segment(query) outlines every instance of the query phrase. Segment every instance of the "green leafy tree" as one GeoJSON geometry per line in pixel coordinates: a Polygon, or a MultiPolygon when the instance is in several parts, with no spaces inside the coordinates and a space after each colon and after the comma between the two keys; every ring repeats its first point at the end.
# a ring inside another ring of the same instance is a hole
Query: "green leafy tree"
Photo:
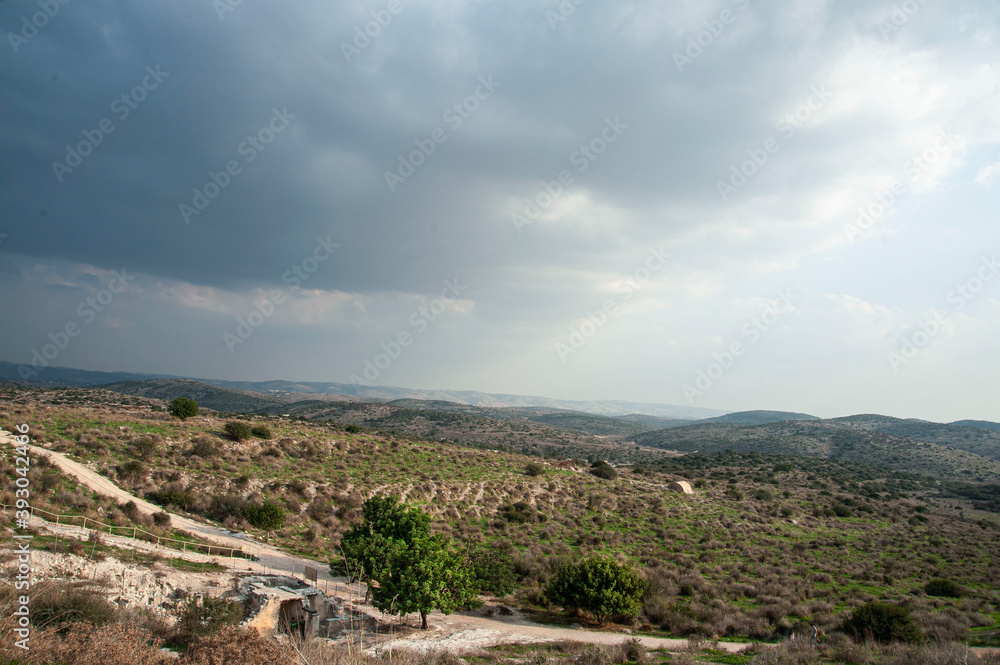
{"type": "Polygon", "coordinates": [[[362,507],[363,521],[345,534],[340,543],[344,558],[343,567],[349,577],[365,581],[368,586],[367,602],[370,598],[372,580],[381,581],[388,573],[389,564],[396,552],[418,539],[429,535],[430,516],[417,509],[410,509],[395,496],[384,497],[376,496],[367,500],[362,507]]]}
{"type": "Polygon", "coordinates": [[[638,616],[642,608],[642,598],[645,588],[645,583],[632,568],[620,565],[608,558],[594,557],[578,562],[563,565],[549,583],[545,592],[548,599],[554,603],[574,612],[581,610],[589,611],[600,623],[609,617],[620,616],[634,618],[638,616]]]}
{"type": "Polygon", "coordinates": [[[842,630],[855,639],[866,641],[871,640],[882,643],[899,642],[917,642],[923,637],[907,609],[898,605],[873,601],[856,608],[842,626],[842,630]]]}
{"type": "Polygon", "coordinates": [[[471,607],[477,603],[474,582],[465,558],[454,546],[450,540],[440,535],[419,537],[406,546],[394,549],[388,564],[388,575],[384,575],[373,595],[374,605],[384,612],[403,615],[418,611],[421,618],[421,629],[427,629],[427,614],[435,609],[447,614],[464,607],[471,607]]]}
{"type": "Polygon", "coordinates": [[[169,412],[174,416],[184,420],[189,417],[193,417],[199,413],[199,408],[197,404],[193,399],[185,397],[176,397],[169,404],[169,412]]]}
{"type": "Polygon", "coordinates": [[[274,531],[281,528],[285,521],[285,513],[283,509],[275,503],[269,502],[265,502],[262,504],[249,506],[247,510],[247,521],[253,526],[261,529],[265,531],[265,540],[268,541],[270,532],[274,531]]]}

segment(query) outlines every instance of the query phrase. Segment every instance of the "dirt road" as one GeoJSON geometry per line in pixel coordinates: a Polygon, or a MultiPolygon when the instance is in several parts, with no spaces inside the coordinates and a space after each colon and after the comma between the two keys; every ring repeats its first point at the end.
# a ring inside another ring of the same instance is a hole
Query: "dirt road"
{"type": "MultiPolygon", "coordinates": [[[[188,532],[206,541],[223,547],[239,549],[246,546],[248,551],[259,558],[258,566],[248,565],[249,568],[302,577],[306,566],[317,568],[319,581],[333,583],[338,582],[330,575],[328,564],[290,555],[272,546],[243,534],[193,520],[189,518],[171,513],[172,526],[188,532]]],[[[138,498],[117,486],[110,480],[82,464],[72,460],[62,454],[33,445],[28,446],[33,455],[45,456],[62,471],[90,489],[123,503],[133,501],[140,512],[147,514],[163,512],[161,507],[138,498]]],[[[0,429],[0,444],[17,445],[11,433],[0,429]]]]}

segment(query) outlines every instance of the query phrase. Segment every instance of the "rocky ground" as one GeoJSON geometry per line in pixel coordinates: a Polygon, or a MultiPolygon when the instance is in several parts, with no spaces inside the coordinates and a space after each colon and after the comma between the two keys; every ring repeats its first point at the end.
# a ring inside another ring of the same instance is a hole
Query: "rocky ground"
{"type": "MultiPolygon", "coordinates": [[[[31,550],[32,580],[34,584],[49,580],[72,582],[90,582],[103,590],[109,599],[124,606],[148,608],[166,615],[176,606],[178,600],[189,594],[217,595],[233,587],[234,576],[229,572],[202,573],[177,570],[161,563],[150,566],[139,566],[111,557],[95,560],[68,552],[51,552],[43,550],[31,550]]],[[[9,556],[3,564],[6,579],[12,579],[16,573],[17,560],[9,556]]]]}

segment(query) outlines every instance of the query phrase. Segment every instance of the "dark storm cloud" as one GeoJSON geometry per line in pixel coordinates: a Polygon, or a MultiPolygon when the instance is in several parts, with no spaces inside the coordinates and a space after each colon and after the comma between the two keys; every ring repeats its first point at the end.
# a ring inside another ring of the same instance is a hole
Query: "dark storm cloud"
{"type": "MultiPolygon", "coordinates": [[[[128,269],[143,275],[109,310],[104,336],[67,350],[68,358],[114,368],[251,377],[242,358],[271,375],[342,380],[383,342],[406,328],[409,314],[456,276],[470,285],[466,298],[385,381],[418,384],[429,376],[464,377],[465,386],[519,368],[499,389],[560,392],[570,385],[597,391],[609,373],[629,368],[635,399],[675,401],[685,377],[765,298],[794,281],[851,331],[898,294],[854,273],[916,270],[902,252],[888,258],[870,248],[845,256],[842,226],[938,127],[956,121],[968,138],[926,178],[928,191],[957,168],[966,145],[992,145],[998,140],[988,89],[998,9],[984,2],[926,3],[900,20],[890,2],[762,2],[743,0],[613,3],[407,1],[266,3],[178,0],[157,3],[69,0],[29,39],[14,40],[0,56],[0,204],[3,214],[0,279],[11,305],[34,314],[14,320],[1,338],[13,359],[22,359],[114,270],[128,269]],[[553,347],[661,245],[674,256],[591,344],[568,364],[551,364],[553,347]],[[314,250],[318,237],[341,244],[295,297],[233,357],[220,340],[246,310],[314,250]],[[566,171],[573,180],[520,234],[512,220],[566,171]],[[771,138],[781,148],[726,198],[718,188],[771,138]],[[581,156],[611,123],[622,130],[592,159],[581,156]],[[89,136],[101,141],[73,167],[66,154],[89,136]],[[800,128],[782,135],[778,122],[805,109],[800,128]]],[[[814,321],[779,345],[807,351],[836,347],[837,332],[814,321]]],[[[0,2],[0,25],[16,34],[39,9],[37,0],[0,2]]],[[[908,220],[911,240],[934,225],[915,198],[894,210],[908,220]]],[[[962,222],[980,236],[988,204],[962,222]]],[[[964,270],[956,258],[938,266],[941,276],[964,270]]],[[[734,378],[733,392],[712,397],[731,399],[747,386],[734,378]]]]}
{"type": "MultiPolygon", "coordinates": [[[[140,6],[125,3],[70,4],[4,67],[5,140],[8,168],[4,179],[11,216],[28,228],[10,243],[13,251],[116,266],[126,256],[145,272],[217,286],[274,279],[274,270],[295,259],[315,234],[334,233],[351,255],[322,277],[325,286],[361,290],[399,288],[435,279],[427,269],[447,258],[464,260],[439,237],[451,233],[459,246],[471,250],[468,265],[504,263],[504,257],[475,256],[475,247],[511,244],[507,225],[475,208],[499,181],[508,195],[532,194],[533,183],[557,174],[575,148],[599,132],[606,117],[622,117],[633,132],[587,175],[586,186],[632,206],[678,198],[711,199],[710,181],[721,153],[757,122],[753,98],[789,86],[773,76],[762,87],[753,72],[730,73],[710,51],[679,77],[669,52],[684,45],[683,37],[668,34],[644,44],[633,44],[628,33],[644,17],[587,6],[551,31],[540,5],[502,7],[410,4],[349,64],[337,46],[372,18],[368,11],[303,4],[288,6],[240,5],[219,20],[207,2],[140,6]],[[395,193],[388,192],[382,175],[439,126],[450,132],[449,140],[395,193]],[[202,213],[184,224],[177,206],[194,201],[193,188],[203,188],[231,159],[241,162],[242,172],[202,213]],[[493,75],[502,87],[456,131],[443,120],[444,112],[471,94],[480,75],[493,75]],[[237,148],[266,125],[276,107],[296,116],[290,127],[250,164],[237,148]],[[51,166],[108,118],[116,129],[60,183],[51,166]],[[120,99],[141,82],[148,66],[170,75],[123,119],[120,99]],[[362,270],[377,261],[382,270],[362,270]]],[[[769,68],[768,46],[759,28],[738,47],[757,54],[750,67],[769,68]]],[[[32,5],[8,2],[3,9],[8,24],[32,5]]]]}

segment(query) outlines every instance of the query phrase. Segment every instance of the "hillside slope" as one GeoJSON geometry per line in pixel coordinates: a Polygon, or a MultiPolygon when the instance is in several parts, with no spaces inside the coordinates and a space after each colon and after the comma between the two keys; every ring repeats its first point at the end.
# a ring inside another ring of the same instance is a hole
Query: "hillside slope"
{"type": "Polygon", "coordinates": [[[181,379],[161,379],[155,380],[119,382],[103,386],[104,389],[126,394],[169,401],[177,397],[188,397],[195,400],[201,406],[222,412],[245,413],[259,412],[265,409],[279,409],[288,405],[284,400],[246,391],[227,389],[197,381],[181,379]]]}
{"type": "Polygon", "coordinates": [[[738,452],[775,453],[839,459],[956,480],[974,479],[981,482],[1000,482],[1000,461],[940,444],[910,439],[873,430],[849,429],[823,421],[800,422],[796,421],[756,426],[705,424],[661,430],[637,436],[634,440],[640,445],[686,452],[712,453],[731,449],[738,452]]]}
{"type": "Polygon", "coordinates": [[[963,426],[955,424],[943,424],[917,420],[908,420],[878,415],[865,414],[831,419],[825,422],[851,429],[872,431],[944,445],[1000,461],[1000,431],[963,426]]]}
{"type": "Polygon", "coordinates": [[[650,453],[640,451],[621,436],[622,430],[632,434],[643,426],[613,419],[569,412],[557,414],[554,420],[598,430],[613,432],[615,436],[603,436],[544,422],[554,414],[521,409],[484,409],[480,407],[447,403],[401,400],[393,403],[348,402],[307,402],[281,405],[267,410],[274,412],[282,411],[296,417],[318,420],[327,420],[429,439],[463,443],[489,449],[507,449],[528,453],[584,458],[594,456],[620,463],[650,460],[650,453]],[[430,405],[444,406],[440,409],[407,407],[430,405]]]}
{"type": "Polygon", "coordinates": [[[983,429],[1000,431],[1000,423],[978,420],[960,420],[949,424],[953,425],[977,428],[983,429]]]}
{"type": "Polygon", "coordinates": [[[721,423],[747,425],[760,425],[778,422],[793,421],[808,421],[821,420],[817,416],[801,413],[778,411],[755,410],[751,411],[736,412],[698,421],[700,423],[721,423]]]}
{"type": "MultiPolygon", "coordinates": [[[[654,422],[645,422],[619,417],[604,416],[577,411],[539,407],[485,407],[442,401],[430,401],[410,399],[388,401],[389,405],[415,410],[427,410],[446,411],[486,417],[500,420],[523,421],[527,420],[595,435],[629,437],[666,426],[652,423],[670,423],[669,419],[645,416],[654,422]]],[[[678,421],[689,425],[691,420],[678,421]]]]}

